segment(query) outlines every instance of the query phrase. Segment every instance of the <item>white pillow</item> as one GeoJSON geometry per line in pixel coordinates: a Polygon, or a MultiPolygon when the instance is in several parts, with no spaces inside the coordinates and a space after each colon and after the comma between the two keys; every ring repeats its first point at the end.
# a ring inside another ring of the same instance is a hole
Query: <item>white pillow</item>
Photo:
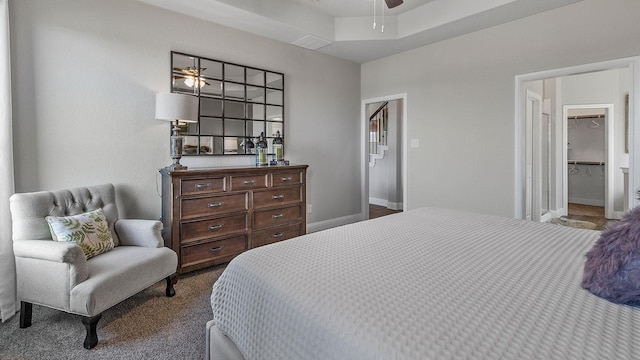
{"type": "Polygon", "coordinates": [[[87,259],[106,252],[114,248],[114,242],[109,227],[108,223],[102,209],[98,209],[86,213],[70,216],[63,217],[47,216],[45,218],[49,225],[50,231],[53,239],[57,241],[63,241],[74,242],[81,247],[87,259]]]}

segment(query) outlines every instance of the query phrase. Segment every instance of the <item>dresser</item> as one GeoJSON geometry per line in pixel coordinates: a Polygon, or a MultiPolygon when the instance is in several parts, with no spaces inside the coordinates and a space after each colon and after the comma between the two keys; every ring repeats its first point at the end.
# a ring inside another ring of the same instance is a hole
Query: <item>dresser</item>
{"type": "Polygon", "coordinates": [[[227,262],[245,250],[298,236],[306,233],[306,175],[307,165],[291,165],[285,166],[199,168],[172,171],[162,168],[162,210],[163,236],[166,246],[178,253],[178,274],[184,273],[227,262]]]}

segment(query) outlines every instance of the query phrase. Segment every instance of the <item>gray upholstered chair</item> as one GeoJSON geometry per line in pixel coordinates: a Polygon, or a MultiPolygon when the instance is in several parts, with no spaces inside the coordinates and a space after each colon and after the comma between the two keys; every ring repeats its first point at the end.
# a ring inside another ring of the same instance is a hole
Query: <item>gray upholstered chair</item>
{"type": "Polygon", "coordinates": [[[82,321],[86,328],[85,349],[93,348],[98,342],[96,327],[103,311],[161,280],[166,279],[166,294],[169,298],[175,294],[173,284],[177,267],[177,256],[175,252],[164,246],[161,235],[162,223],[154,220],[132,220],[118,219],[114,186],[109,184],[64,190],[14,194],[10,199],[14,250],[16,265],[18,299],[21,303],[20,318],[20,328],[31,326],[32,303],[83,316],[82,321]],[[70,216],[100,209],[104,212],[115,246],[112,250],[87,259],[82,249],[73,242],[53,241],[45,216],[70,216]]]}

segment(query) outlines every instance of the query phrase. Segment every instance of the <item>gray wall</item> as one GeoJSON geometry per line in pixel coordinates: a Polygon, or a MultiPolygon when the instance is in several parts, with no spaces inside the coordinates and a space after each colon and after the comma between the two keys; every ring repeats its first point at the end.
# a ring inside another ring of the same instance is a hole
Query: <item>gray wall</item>
{"type": "MultiPolygon", "coordinates": [[[[307,219],[311,223],[360,213],[359,127],[360,115],[360,65],[279,42],[166,11],[137,1],[125,0],[11,0],[10,5],[16,190],[21,192],[45,189],[57,189],[112,181],[117,187],[125,215],[157,219],[160,215],[160,198],[157,191],[158,169],[171,163],[169,156],[169,123],[154,119],[155,93],[169,91],[170,50],[175,50],[285,73],[286,134],[285,155],[292,162],[309,164],[307,196],[314,209],[307,219]]],[[[253,157],[182,158],[186,165],[208,166],[254,164],[253,157]]]]}
{"type": "Polygon", "coordinates": [[[508,216],[514,216],[515,176],[515,75],[633,56],[640,54],[640,28],[637,24],[637,15],[640,11],[640,0],[585,0],[578,3],[364,64],[362,68],[362,98],[367,99],[407,92],[408,141],[413,138],[420,139],[420,148],[408,148],[408,204],[410,209],[426,205],[456,208],[508,216]]]}

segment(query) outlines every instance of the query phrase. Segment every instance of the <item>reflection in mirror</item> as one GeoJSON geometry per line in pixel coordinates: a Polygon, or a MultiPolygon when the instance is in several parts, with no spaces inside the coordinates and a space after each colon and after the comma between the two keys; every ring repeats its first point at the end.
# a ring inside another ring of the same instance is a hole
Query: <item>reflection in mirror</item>
{"type": "Polygon", "coordinates": [[[230,64],[225,64],[224,67],[224,79],[228,81],[233,81],[239,83],[245,83],[244,74],[244,67],[239,66],[230,64]]]}
{"type": "Polygon", "coordinates": [[[221,118],[217,118],[201,117],[200,120],[200,135],[218,135],[223,136],[223,121],[221,118]]]}
{"type": "Polygon", "coordinates": [[[199,101],[199,123],[180,124],[182,133],[185,137],[183,148],[184,155],[204,155],[255,154],[255,142],[261,132],[265,132],[269,146],[269,152],[273,152],[271,145],[276,132],[284,133],[284,74],[197,56],[171,51],[171,76],[172,92],[188,94],[197,97],[199,101]]]}
{"type": "Polygon", "coordinates": [[[245,136],[245,120],[238,120],[226,119],[225,122],[225,135],[228,136],[245,136]]]}
{"type": "Polygon", "coordinates": [[[282,106],[283,104],[283,94],[281,90],[277,90],[267,89],[267,97],[266,102],[269,104],[278,105],[282,106]]]}
{"type": "Polygon", "coordinates": [[[282,74],[267,72],[266,75],[267,87],[283,90],[284,88],[284,75],[282,74]]]}
{"type": "Polygon", "coordinates": [[[265,72],[261,70],[249,68],[247,68],[247,84],[255,85],[260,86],[264,86],[265,80],[264,75],[265,77],[265,72]]]}
{"type": "Polygon", "coordinates": [[[222,117],[223,113],[222,108],[222,100],[206,98],[200,97],[200,116],[215,117],[222,117]]]}
{"type": "Polygon", "coordinates": [[[267,120],[278,121],[283,121],[283,107],[279,106],[275,106],[267,105],[266,108],[266,118],[267,120]]]}
{"type": "Polygon", "coordinates": [[[225,98],[229,99],[244,100],[245,98],[245,86],[241,84],[232,83],[228,82],[224,82],[224,94],[225,98]]]}

